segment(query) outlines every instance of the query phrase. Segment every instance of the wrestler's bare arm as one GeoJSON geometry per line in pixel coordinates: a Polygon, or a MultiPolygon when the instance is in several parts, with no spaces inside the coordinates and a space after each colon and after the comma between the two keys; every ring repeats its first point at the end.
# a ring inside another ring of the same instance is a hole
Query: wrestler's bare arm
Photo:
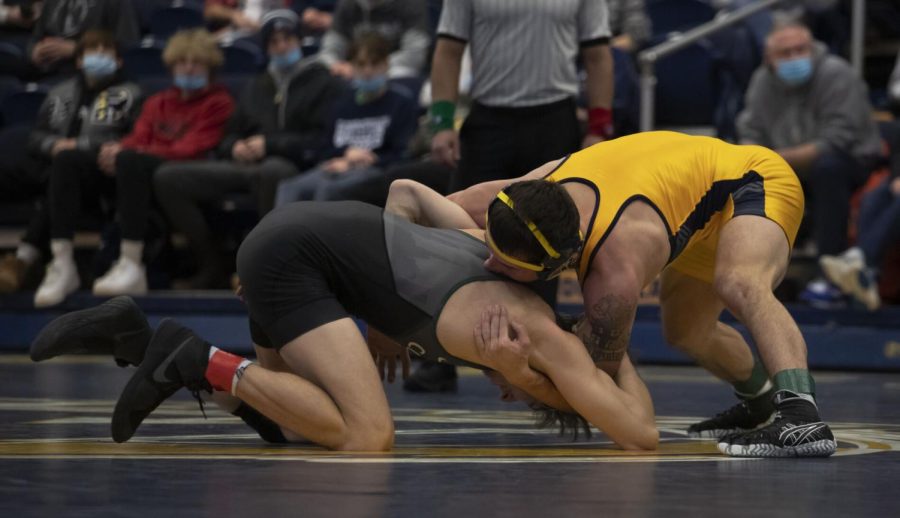
{"type": "Polygon", "coordinates": [[[521,181],[542,179],[553,171],[558,166],[562,159],[558,159],[547,163],[518,178],[498,180],[476,184],[464,190],[450,194],[447,198],[462,207],[465,211],[477,224],[479,228],[484,228],[487,208],[496,196],[498,192],[509,184],[521,181]]]}
{"type": "Polygon", "coordinates": [[[597,368],[578,338],[561,330],[551,321],[529,322],[528,326],[535,348],[530,360],[534,368],[546,374],[573,409],[625,449],[651,450],[658,446],[659,434],[655,424],[653,411],[646,388],[637,376],[628,360],[621,361],[620,368],[621,373],[617,373],[618,385],[609,375],[597,368]]]}
{"type": "Polygon", "coordinates": [[[578,333],[587,346],[598,365],[611,375],[615,374],[619,362],[627,350],[641,290],[648,283],[652,281],[665,266],[669,256],[668,233],[654,209],[643,203],[632,203],[625,210],[613,230],[592,260],[582,288],[585,309],[586,323],[579,328],[578,333]]]}
{"type": "Polygon", "coordinates": [[[628,274],[600,274],[592,272],[586,280],[583,289],[586,321],[578,328],[579,338],[583,341],[596,365],[611,375],[615,374],[628,348],[640,291],[641,282],[628,274]]]}
{"type": "Polygon", "coordinates": [[[416,181],[405,179],[392,181],[385,207],[385,211],[399,216],[419,225],[437,228],[457,228],[461,229],[478,228],[476,224],[460,206],[452,202],[436,191],[416,181]]]}

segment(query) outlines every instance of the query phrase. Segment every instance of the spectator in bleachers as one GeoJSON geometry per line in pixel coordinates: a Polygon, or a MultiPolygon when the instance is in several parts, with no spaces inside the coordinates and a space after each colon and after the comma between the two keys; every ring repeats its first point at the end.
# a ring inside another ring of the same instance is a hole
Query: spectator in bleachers
{"type": "Polygon", "coordinates": [[[630,54],[637,52],[649,39],[652,34],[651,23],[645,8],[645,0],[607,0],[609,11],[609,24],[613,37],[611,45],[630,54]]]}
{"type": "Polygon", "coordinates": [[[27,53],[36,72],[39,77],[57,74],[67,74],[74,70],[74,57],[78,38],[88,29],[101,29],[113,33],[119,48],[123,49],[138,42],[140,37],[138,21],[131,2],[116,0],[73,1],[69,0],[45,0],[32,37],[27,53]]]}
{"type": "Polygon", "coordinates": [[[280,9],[284,9],[290,6],[290,0],[204,0],[204,18],[219,40],[232,40],[257,34],[262,26],[264,17],[271,12],[280,9]]]}
{"type": "Polygon", "coordinates": [[[0,50],[0,75],[7,75],[22,79],[27,79],[35,73],[25,53],[25,49],[30,38],[32,27],[39,18],[42,5],[40,2],[0,0],[0,40],[6,48],[0,50]]]}
{"type": "MultiPolygon", "coordinates": [[[[840,288],[842,292],[853,297],[871,310],[879,309],[881,302],[878,285],[878,273],[890,248],[900,244],[900,121],[894,120],[883,124],[882,133],[890,149],[889,176],[863,197],[856,224],[857,230],[856,245],[837,256],[827,255],[820,256],[820,265],[826,276],[840,288]]],[[[887,86],[888,98],[893,107],[900,108],[900,52],[887,86]]]]}
{"type": "Polygon", "coordinates": [[[26,2],[20,1],[0,0],[0,34],[6,37],[6,31],[11,29],[15,32],[31,29],[39,17],[42,4],[39,2],[26,2]]]}
{"type": "Polygon", "coordinates": [[[146,274],[142,256],[144,240],[152,198],[153,176],[169,167],[178,167],[181,162],[205,158],[221,141],[226,124],[234,109],[234,102],[225,87],[214,82],[215,72],[222,65],[223,56],[213,37],[203,28],[178,32],[169,39],[162,57],[173,76],[174,86],[148,98],[132,132],[119,142],[105,144],[101,149],[99,160],[100,170],[115,178],[118,219],[120,223],[122,239],[119,257],[107,273],[95,281],[93,290],[96,295],[141,294],[147,291],[146,274]]]}
{"type": "Polygon", "coordinates": [[[293,4],[293,9],[299,14],[307,33],[319,35],[330,29],[333,21],[333,12],[336,6],[337,0],[295,0],[293,4]]]}
{"type": "Polygon", "coordinates": [[[217,286],[228,273],[220,258],[201,209],[201,204],[218,201],[227,193],[248,192],[255,194],[260,217],[272,209],[278,182],[313,166],[326,143],[328,120],[335,99],[342,89],[341,81],[333,77],[315,57],[301,58],[299,34],[301,29],[299,17],[291,10],[279,10],[268,15],[261,31],[270,59],[269,69],[251,82],[243,94],[219,148],[219,154],[227,159],[194,163],[174,164],[161,170],[155,179],[157,197],[168,218],[177,229],[186,235],[199,263],[198,274],[192,278],[179,283],[179,287],[198,288],[217,286]]]}
{"type": "Polygon", "coordinates": [[[78,68],[83,72],[78,77],[63,83],[52,90],[41,112],[41,120],[32,135],[33,146],[43,154],[52,156],[50,171],[48,202],[52,258],[42,283],[36,292],[34,302],[36,307],[56,305],[80,285],[73,257],[72,240],[82,200],[98,202],[101,197],[110,198],[112,180],[104,177],[98,166],[99,150],[104,143],[118,141],[130,130],[140,108],[140,91],[137,85],[125,81],[120,72],[121,61],[113,35],[109,32],[88,30],[82,37],[76,54],[78,68]],[[69,132],[67,128],[81,128],[77,138],[60,137],[69,132]]]}
{"type": "MultiPolygon", "coordinates": [[[[41,288],[50,287],[66,282],[70,292],[78,287],[78,278],[71,260],[72,249],[71,240],[83,194],[96,202],[105,188],[94,177],[99,176],[97,157],[102,143],[118,140],[129,131],[140,107],[140,90],[135,84],[125,81],[120,72],[121,62],[114,37],[107,31],[88,30],[80,39],[76,53],[76,66],[80,74],[52,88],[41,107],[36,125],[31,133],[29,147],[33,155],[40,157],[45,166],[43,176],[50,185],[48,203],[40,203],[14,256],[6,257],[0,265],[1,291],[16,291],[21,285],[26,268],[37,261],[50,236],[56,237],[57,205],[72,206],[62,223],[69,228],[64,245],[51,240],[54,258],[68,258],[70,263],[51,262],[41,288]]],[[[34,303],[39,307],[59,303],[65,295],[55,297],[45,289],[37,292],[34,303]]]]}
{"type": "Polygon", "coordinates": [[[379,33],[389,41],[391,45],[388,75],[390,79],[407,78],[416,78],[424,74],[430,40],[428,26],[426,3],[422,0],[339,0],[334,13],[331,28],[325,33],[319,55],[335,75],[348,79],[352,78],[353,68],[348,60],[350,44],[360,35],[372,31],[379,33]]]}
{"type": "MultiPolygon", "coordinates": [[[[828,53],[823,45],[813,40],[809,30],[798,22],[783,21],[776,24],[767,39],[765,61],[754,74],[746,95],[745,109],[738,115],[737,126],[740,143],[764,145],[777,151],[796,171],[807,193],[813,238],[819,254],[836,254],[846,249],[851,194],[864,184],[880,157],[881,144],[868,99],[867,86],[846,61],[828,53]]],[[[822,279],[816,279],[807,286],[801,298],[814,304],[829,305],[841,297],[839,291],[822,279]]]]}
{"type": "Polygon", "coordinates": [[[390,86],[387,76],[390,43],[378,33],[372,32],[359,36],[352,46],[350,54],[354,69],[353,82],[354,88],[338,101],[331,124],[330,144],[321,157],[325,159],[319,165],[297,177],[282,181],[277,190],[276,205],[302,200],[334,201],[351,199],[366,200],[366,192],[357,192],[374,179],[383,177],[385,169],[406,157],[410,141],[416,130],[417,116],[417,105],[405,90],[400,91],[390,86]]]}

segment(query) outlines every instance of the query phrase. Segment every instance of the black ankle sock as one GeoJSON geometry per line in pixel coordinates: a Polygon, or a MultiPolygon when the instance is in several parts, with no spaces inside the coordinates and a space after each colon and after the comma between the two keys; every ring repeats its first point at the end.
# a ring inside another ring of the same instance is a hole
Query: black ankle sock
{"type": "Polygon", "coordinates": [[[782,393],[781,396],[787,396],[782,399],[776,399],[776,408],[783,417],[799,419],[805,422],[810,422],[819,421],[820,419],[817,407],[812,401],[796,395],[782,393]]]}
{"type": "Polygon", "coordinates": [[[242,402],[232,414],[240,418],[249,426],[257,432],[263,440],[272,443],[286,443],[288,442],[278,425],[248,405],[242,402]]]}

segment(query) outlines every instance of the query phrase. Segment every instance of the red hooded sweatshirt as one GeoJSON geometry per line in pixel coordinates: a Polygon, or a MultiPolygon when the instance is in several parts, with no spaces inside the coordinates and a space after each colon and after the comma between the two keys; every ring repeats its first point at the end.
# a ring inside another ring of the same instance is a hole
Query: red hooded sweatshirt
{"type": "Polygon", "coordinates": [[[203,94],[185,100],[181,98],[181,91],[173,87],[152,96],[147,99],[131,133],[124,138],[121,143],[123,147],[170,160],[189,160],[205,157],[208,152],[216,147],[222,138],[226,123],[233,111],[234,101],[224,86],[214,84],[203,94]]]}

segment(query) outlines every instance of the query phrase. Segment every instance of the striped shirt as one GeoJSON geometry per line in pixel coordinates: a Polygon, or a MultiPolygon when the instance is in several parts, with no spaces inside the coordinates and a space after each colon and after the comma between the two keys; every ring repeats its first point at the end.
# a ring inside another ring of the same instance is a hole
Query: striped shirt
{"type": "Polygon", "coordinates": [[[472,98],[483,105],[502,107],[523,107],[547,104],[577,95],[578,89],[575,60],[579,47],[608,42],[610,35],[606,0],[445,0],[438,28],[438,36],[469,43],[472,59],[472,98]]]}

